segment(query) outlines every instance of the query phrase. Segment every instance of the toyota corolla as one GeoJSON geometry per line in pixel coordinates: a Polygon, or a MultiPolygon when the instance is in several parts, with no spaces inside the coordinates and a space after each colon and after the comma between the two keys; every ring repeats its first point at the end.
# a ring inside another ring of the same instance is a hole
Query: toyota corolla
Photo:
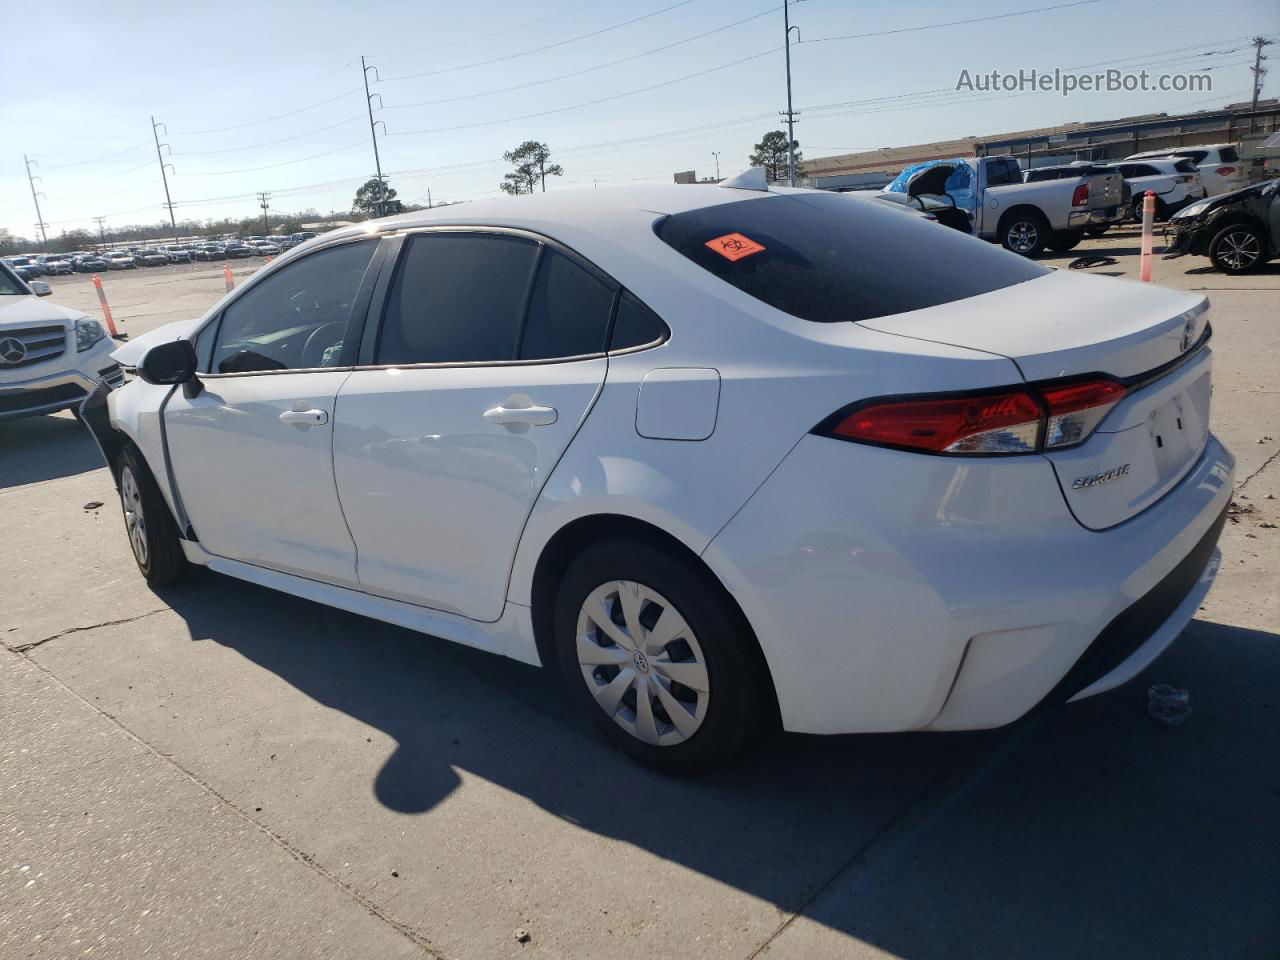
{"type": "Polygon", "coordinates": [[[115,474],[135,559],[152,585],[173,581],[190,564],[526,662],[557,667],[583,716],[643,763],[693,773],[726,761],[768,724],[809,733],[974,729],[1010,723],[1043,701],[1085,698],[1125,683],[1163,651],[1192,616],[1211,583],[1235,463],[1209,430],[1212,348],[1203,296],[1052,269],[859,197],[773,188],[752,173],[720,187],[690,185],[560,193],[421,211],[323,235],[282,256],[199,318],[138,339],[117,353],[139,376],[120,390],[100,390],[82,410],[115,474]]]}

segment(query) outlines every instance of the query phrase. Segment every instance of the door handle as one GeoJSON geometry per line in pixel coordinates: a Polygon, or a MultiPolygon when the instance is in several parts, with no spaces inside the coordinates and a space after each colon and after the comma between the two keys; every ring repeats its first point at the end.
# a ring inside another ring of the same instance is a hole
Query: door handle
{"type": "Polygon", "coordinates": [[[283,423],[301,427],[324,425],[328,422],[328,412],[321,409],[310,409],[308,410],[288,410],[279,414],[279,420],[283,423]]]}
{"type": "Polygon", "coordinates": [[[535,405],[526,407],[507,407],[500,405],[485,411],[483,415],[486,420],[492,423],[504,425],[550,425],[556,422],[558,415],[556,410],[552,407],[535,405]]]}

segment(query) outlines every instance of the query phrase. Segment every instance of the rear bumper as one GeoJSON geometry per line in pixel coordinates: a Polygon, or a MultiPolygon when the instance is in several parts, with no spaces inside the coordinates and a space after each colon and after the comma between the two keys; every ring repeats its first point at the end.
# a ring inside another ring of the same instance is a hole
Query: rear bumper
{"type": "Polygon", "coordinates": [[[974,729],[1013,722],[1051,694],[1090,695],[1124,682],[1166,647],[1194,613],[1220,523],[1232,489],[1234,461],[1212,435],[1195,467],[1157,503],[1137,517],[1103,532],[1087,531],[1071,517],[1048,462],[1039,457],[956,462],[808,436],[707,548],[703,556],[733,593],[756,632],[772,674],[785,728],[814,733],[974,729]]]}

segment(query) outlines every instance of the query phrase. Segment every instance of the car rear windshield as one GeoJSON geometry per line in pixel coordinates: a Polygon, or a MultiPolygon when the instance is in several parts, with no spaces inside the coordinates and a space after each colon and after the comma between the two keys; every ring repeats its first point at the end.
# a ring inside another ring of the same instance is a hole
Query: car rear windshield
{"type": "Polygon", "coordinates": [[[658,237],[696,264],[750,296],[794,316],[814,322],[862,321],[965,299],[1046,275],[1047,269],[993,245],[894,206],[848,195],[803,193],[771,195],[669,215],[654,225],[658,237]]]}

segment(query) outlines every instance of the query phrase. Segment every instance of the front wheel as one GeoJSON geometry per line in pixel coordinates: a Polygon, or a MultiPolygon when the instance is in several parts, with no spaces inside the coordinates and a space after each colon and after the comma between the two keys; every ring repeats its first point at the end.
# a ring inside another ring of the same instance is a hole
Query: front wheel
{"type": "Polygon", "coordinates": [[[122,510],[130,543],[138,568],[151,587],[158,587],[173,583],[186,572],[187,562],[179,541],[177,525],[155,480],[142,458],[134,449],[126,447],[120,454],[117,464],[117,477],[122,510]]]}
{"type": "Polygon", "coordinates": [[[591,546],[569,566],[559,588],[555,620],[556,653],[571,697],[610,741],[646,766],[691,775],[710,771],[731,761],[775,712],[753,635],[719,583],[696,560],[643,540],[628,540],[591,546]]]}
{"type": "Polygon", "coordinates": [[[1257,227],[1247,224],[1233,224],[1219,231],[1210,242],[1208,251],[1211,261],[1218,270],[1228,274],[1243,274],[1254,270],[1264,262],[1265,237],[1257,227]]]}

